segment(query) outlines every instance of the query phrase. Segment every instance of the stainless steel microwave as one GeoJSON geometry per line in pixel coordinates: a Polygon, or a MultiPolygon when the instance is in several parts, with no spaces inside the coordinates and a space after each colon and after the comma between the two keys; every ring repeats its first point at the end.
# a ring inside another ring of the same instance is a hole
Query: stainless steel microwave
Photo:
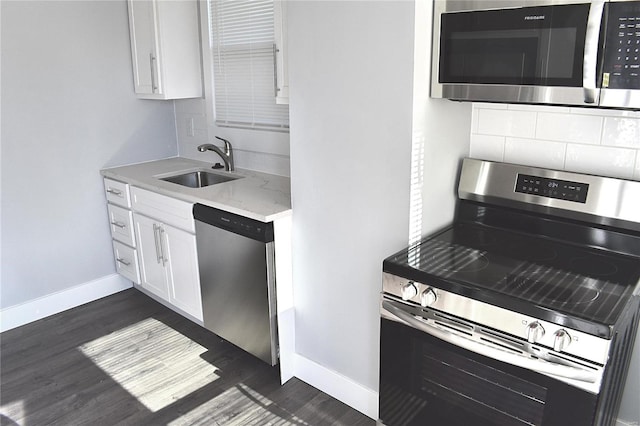
{"type": "Polygon", "coordinates": [[[434,28],[431,97],[457,100],[495,102],[589,106],[631,109],[640,109],[640,1],[618,0],[575,1],[571,0],[436,0],[434,4],[434,28]]]}

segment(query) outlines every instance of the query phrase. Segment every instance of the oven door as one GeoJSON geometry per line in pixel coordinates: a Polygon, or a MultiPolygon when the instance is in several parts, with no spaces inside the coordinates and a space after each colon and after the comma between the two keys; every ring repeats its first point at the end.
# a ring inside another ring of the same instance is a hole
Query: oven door
{"type": "MultiPolygon", "coordinates": [[[[445,341],[411,326],[396,315],[405,305],[399,302],[383,300],[381,320],[379,414],[381,424],[389,426],[412,425],[473,426],[506,425],[583,426],[592,424],[596,410],[598,395],[575,387],[549,376],[485,356],[445,341]]],[[[406,306],[412,317],[416,310],[406,306]]]]}

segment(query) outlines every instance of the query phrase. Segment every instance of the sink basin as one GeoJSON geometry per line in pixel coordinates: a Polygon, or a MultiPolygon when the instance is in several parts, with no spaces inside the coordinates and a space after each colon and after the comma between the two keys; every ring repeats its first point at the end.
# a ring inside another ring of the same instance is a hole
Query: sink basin
{"type": "Polygon", "coordinates": [[[159,179],[161,180],[193,188],[200,188],[226,182],[241,178],[239,177],[234,177],[203,171],[194,171],[192,172],[184,173],[172,176],[165,177],[159,179]]]}

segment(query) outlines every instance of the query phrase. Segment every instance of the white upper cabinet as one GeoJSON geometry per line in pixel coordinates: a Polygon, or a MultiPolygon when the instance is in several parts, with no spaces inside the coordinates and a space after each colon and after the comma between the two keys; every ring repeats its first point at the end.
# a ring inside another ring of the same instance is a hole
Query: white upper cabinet
{"type": "Polygon", "coordinates": [[[276,103],[281,104],[289,104],[288,60],[287,57],[287,0],[274,0],[274,31],[276,54],[276,103]]]}
{"type": "Polygon", "coordinates": [[[196,0],[128,0],[130,35],[135,93],[142,99],[174,99],[202,97],[202,86],[199,31],[198,5],[196,0]]]}

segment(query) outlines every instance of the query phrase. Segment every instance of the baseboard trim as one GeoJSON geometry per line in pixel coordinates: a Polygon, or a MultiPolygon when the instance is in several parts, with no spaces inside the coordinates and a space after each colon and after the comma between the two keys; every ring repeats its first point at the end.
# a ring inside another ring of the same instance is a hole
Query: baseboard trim
{"type": "Polygon", "coordinates": [[[325,367],[299,354],[295,354],[294,368],[296,377],[303,381],[359,411],[374,420],[378,418],[378,393],[355,382],[351,379],[325,367]]]}
{"type": "Polygon", "coordinates": [[[88,282],[20,304],[8,307],[0,310],[0,333],[58,313],[132,287],[132,283],[118,274],[112,274],[107,276],[88,282]]]}

